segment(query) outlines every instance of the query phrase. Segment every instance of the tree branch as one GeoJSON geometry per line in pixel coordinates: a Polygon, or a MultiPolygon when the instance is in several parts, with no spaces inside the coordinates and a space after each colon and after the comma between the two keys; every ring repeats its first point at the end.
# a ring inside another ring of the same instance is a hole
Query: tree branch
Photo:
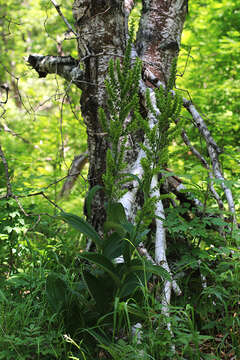
{"type": "Polygon", "coordinates": [[[209,176],[211,180],[210,185],[210,190],[212,193],[218,204],[219,208],[219,209],[223,210],[224,208],[223,202],[222,201],[219,195],[215,189],[214,186],[214,177],[209,165],[205,158],[201,155],[198,151],[191,143],[184,129],[182,129],[181,134],[182,138],[185,143],[196,157],[200,160],[202,164],[209,172],[209,176]]]}
{"type": "Polygon", "coordinates": [[[217,145],[213,139],[204,121],[198,112],[195,107],[191,102],[184,98],[183,99],[183,105],[189,112],[192,116],[195,124],[198,129],[203,136],[206,142],[209,156],[211,160],[212,164],[213,172],[216,179],[220,180],[220,184],[225,194],[230,212],[232,213],[233,221],[236,224],[235,206],[232,193],[230,189],[226,185],[224,177],[221,170],[218,155],[223,152],[217,145]]]}
{"type": "MultiPolygon", "coordinates": [[[[207,127],[203,119],[191,101],[190,101],[183,97],[183,105],[188,111],[191,115],[194,121],[194,124],[198,129],[201,134],[204,138],[206,142],[208,153],[212,163],[212,172],[217,180],[220,180],[220,184],[225,194],[226,199],[228,204],[229,210],[232,213],[233,221],[236,224],[235,206],[232,193],[230,189],[226,185],[225,180],[220,167],[218,156],[220,154],[223,152],[218,146],[215,141],[212,137],[210,132],[207,127]]],[[[156,86],[164,86],[162,82],[151,72],[152,71],[148,69],[143,73],[151,83],[156,86]]],[[[220,197],[213,188],[213,193],[217,201],[218,201],[219,207],[222,206],[220,197]]],[[[206,168],[206,163],[205,159],[204,159],[195,152],[195,155],[199,157],[201,161],[206,168]]],[[[175,91],[172,91],[172,94],[175,95],[175,91]]],[[[210,176],[213,184],[213,177],[210,176]]]]}
{"type": "Polygon", "coordinates": [[[33,144],[28,140],[23,137],[19,134],[14,131],[15,130],[10,129],[6,123],[2,122],[2,124],[0,124],[0,125],[3,129],[6,132],[10,133],[12,136],[17,137],[23,141],[24,143],[29,144],[33,146],[33,144]]]}
{"type": "Polygon", "coordinates": [[[56,74],[77,85],[77,87],[81,88],[81,84],[85,82],[84,75],[84,71],[80,69],[79,62],[75,59],[70,56],[45,56],[35,54],[37,55],[29,55],[28,59],[27,61],[32,68],[38,72],[40,78],[45,77],[49,74],[56,74]]]}
{"type": "Polygon", "coordinates": [[[71,32],[77,37],[78,35],[74,30],[73,28],[68,21],[64,16],[60,8],[60,4],[59,6],[54,0],[51,0],[52,3],[56,9],[58,13],[63,20],[66,25],[71,32]]]}
{"type": "Polygon", "coordinates": [[[199,131],[203,136],[208,146],[210,146],[215,150],[217,154],[221,154],[223,152],[218,146],[212,137],[210,132],[207,127],[203,119],[191,101],[190,101],[185,98],[183,98],[183,105],[188,111],[191,115],[194,121],[194,125],[199,129],[199,131]]]}
{"type": "Polygon", "coordinates": [[[74,157],[66,180],[64,183],[60,193],[60,197],[62,197],[67,194],[69,194],[77,179],[83,168],[87,162],[88,160],[88,155],[89,154],[85,153],[74,157]]]}

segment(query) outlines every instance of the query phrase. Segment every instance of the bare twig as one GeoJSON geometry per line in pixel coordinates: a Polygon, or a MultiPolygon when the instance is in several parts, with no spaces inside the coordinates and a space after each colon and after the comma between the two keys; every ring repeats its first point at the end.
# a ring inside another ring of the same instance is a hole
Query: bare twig
{"type": "Polygon", "coordinates": [[[18,84],[20,79],[20,78],[16,76],[2,63],[1,64],[1,65],[8,74],[16,81],[15,88],[17,92],[18,98],[19,96],[19,101],[23,106],[27,113],[30,113],[29,109],[26,106],[21,95],[18,84]]]}
{"type": "Polygon", "coordinates": [[[68,28],[77,38],[78,36],[78,35],[73,28],[66,18],[64,16],[60,8],[60,4],[59,6],[54,0],[51,0],[52,3],[56,9],[60,17],[61,17],[68,28]]]}
{"type": "Polygon", "coordinates": [[[21,203],[18,198],[18,196],[14,195],[12,195],[12,198],[14,198],[18,205],[20,209],[27,218],[29,215],[24,209],[21,203]]]}
{"type": "Polygon", "coordinates": [[[32,193],[30,194],[17,196],[18,200],[19,198],[23,198],[37,196],[41,195],[42,196],[56,208],[62,212],[64,212],[64,210],[60,207],[46,195],[43,191],[38,191],[40,192],[32,193]]]}
{"type": "Polygon", "coordinates": [[[33,145],[30,141],[24,138],[19,134],[14,131],[15,130],[10,129],[6,123],[2,122],[2,124],[1,125],[4,130],[4,131],[9,133],[15,137],[17,137],[23,141],[23,142],[28,144],[33,145]]]}
{"type": "Polygon", "coordinates": [[[68,21],[64,16],[60,8],[60,4],[59,6],[54,0],[51,0],[52,3],[56,9],[60,17],[61,17],[68,28],[70,32],[72,32],[81,42],[84,47],[85,50],[87,54],[90,54],[90,52],[86,45],[84,41],[82,41],[79,34],[77,34],[71,25],[68,21]]]}

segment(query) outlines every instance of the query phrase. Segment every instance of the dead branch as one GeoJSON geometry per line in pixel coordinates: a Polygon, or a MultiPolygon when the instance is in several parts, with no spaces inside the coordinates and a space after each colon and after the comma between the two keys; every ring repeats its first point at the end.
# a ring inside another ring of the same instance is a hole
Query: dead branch
{"type": "MultiPolygon", "coordinates": [[[[183,106],[186,108],[193,118],[194,124],[198,129],[201,135],[202,135],[206,142],[208,153],[212,163],[212,173],[217,180],[220,180],[220,184],[225,194],[230,212],[232,213],[233,222],[236,223],[235,206],[232,193],[230,189],[226,185],[224,177],[221,170],[219,161],[218,156],[223,152],[218,146],[212,136],[203,119],[191,101],[183,98],[183,106]]],[[[144,74],[147,79],[155,86],[164,86],[164,84],[158,80],[156,76],[148,69],[144,74]]],[[[219,196],[213,187],[214,178],[210,173],[211,183],[211,190],[215,197],[220,207],[224,206],[223,205],[219,196]]],[[[194,150],[194,154],[198,157],[206,168],[210,171],[210,167],[202,156],[194,150]]],[[[186,137],[184,134],[185,141],[188,142],[186,137]]],[[[172,91],[173,96],[176,94],[172,91]]]]}
{"type": "Polygon", "coordinates": [[[63,185],[60,193],[60,197],[62,197],[69,194],[82,170],[85,165],[88,161],[88,155],[89,154],[85,153],[74,157],[70,169],[68,173],[67,178],[63,185]]]}
{"type": "Polygon", "coordinates": [[[29,55],[27,62],[34,70],[36,70],[40,78],[45,77],[49,74],[56,74],[75,84],[80,88],[83,81],[84,83],[84,71],[80,69],[78,61],[70,56],[53,56],[33,55],[29,55]]]}
{"type": "Polygon", "coordinates": [[[211,180],[210,185],[210,190],[212,193],[218,204],[219,208],[219,209],[223,210],[224,208],[223,202],[222,201],[219,195],[215,189],[214,186],[214,177],[209,165],[206,160],[191,143],[185,131],[186,130],[182,130],[181,135],[185,143],[189,148],[194,155],[200,160],[203,165],[209,172],[209,176],[211,180]]]}

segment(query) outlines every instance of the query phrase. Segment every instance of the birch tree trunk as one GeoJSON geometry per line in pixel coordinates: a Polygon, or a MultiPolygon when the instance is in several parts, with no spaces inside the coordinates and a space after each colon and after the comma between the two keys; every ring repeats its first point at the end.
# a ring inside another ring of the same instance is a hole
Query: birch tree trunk
{"type": "MultiPolygon", "coordinates": [[[[79,35],[78,43],[79,59],[83,65],[86,83],[80,85],[82,89],[81,104],[82,114],[87,126],[89,158],[89,182],[91,187],[97,184],[102,184],[102,175],[105,170],[105,155],[109,140],[105,138],[98,120],[97,110],[99,106],[104,107],[106,99],[104,83],[107,73],[109,59],[123,55],[127,41],[128,29],[127,24],[128,16],[133,6],[133,1],[127,0],[111,0],[105,1],[75,0],[73,7],[73,13],[76,23],[76,31],[79,35]]],[[[143,1],[143,7],[136,45],[136,55],[143,60],[144,68],[144,73],[150,71],[161,81],[166,85],[169,75],[172,59],[177,56],[180,46],[180,42],[183,25],[187,10],[185,1],[164,1],[154,0],[152,1],[143,1]]],[[[95,228],[101,227],[103,220],[103,194],[98,194],[93,207],[93,217],[91,221],[95,228]]],[[[128,156],[132,165],[136,159],[136,152],[133,148],[132,154],[128,156]]]]}
{"type": "MultiPolygon", "coordinates": [[[[134,5],[134,0],[109,0],[105,1],[87,0],[75,0],[73,4],[73,14],[75,21],[75,32],[79,55],[78,60],[67,57],[40,56],[30,55],[28,61],[38,72],[41,77],[45,76],[49,73],[57,73],[78,86],[82,90],[81,101],[81,111],[87,126],[89,161],[89,171],[88,178],[90,187],[102,183],[102,175],[105,171],[105,164],[106,150],[108,146],[108,140],[104,135],[99,123],[97,111],[100,106],[105,107],[106,97],[104,85],[110,58],[121,57],[124,53],[128,35],[128,17],[134,5]]],[[[150,70],[163,84],[167,82],[172,61],[178,54],[183,25],[187,10],[186,0],[161,1],[157,0],[148,1],[144,0],[142,14],[136,42],[136,55],[142,59],[144,65],[143,80],[150,70]]],[[[93,204],[91,223],[99,230],[104,220],[104,212],[103,207],[104,197],[103,193],[98,193],[93,204]]],[[[135,160],[136,152],[132,151],[132,164],[135,160]]]]}

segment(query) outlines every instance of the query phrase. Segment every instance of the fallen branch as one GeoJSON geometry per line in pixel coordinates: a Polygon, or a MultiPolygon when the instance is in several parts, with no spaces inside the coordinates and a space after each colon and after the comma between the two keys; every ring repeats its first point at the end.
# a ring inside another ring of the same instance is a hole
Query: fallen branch
{"type": "Polygon", "coordinates": [[[185,131],[182,128],[181,135],[185,143],[189,148],[194,155],[200,160],[202,164],[209,172],[209,176],[211,180],[210,185],[210,190],[212,193],[218,204],[220,210],[223,210],[224,208],[223,202],[222,201],[219,195],[215,189],[214,186],[214,177],[209,165],[205,159],[191,143],[185,131]]]}

